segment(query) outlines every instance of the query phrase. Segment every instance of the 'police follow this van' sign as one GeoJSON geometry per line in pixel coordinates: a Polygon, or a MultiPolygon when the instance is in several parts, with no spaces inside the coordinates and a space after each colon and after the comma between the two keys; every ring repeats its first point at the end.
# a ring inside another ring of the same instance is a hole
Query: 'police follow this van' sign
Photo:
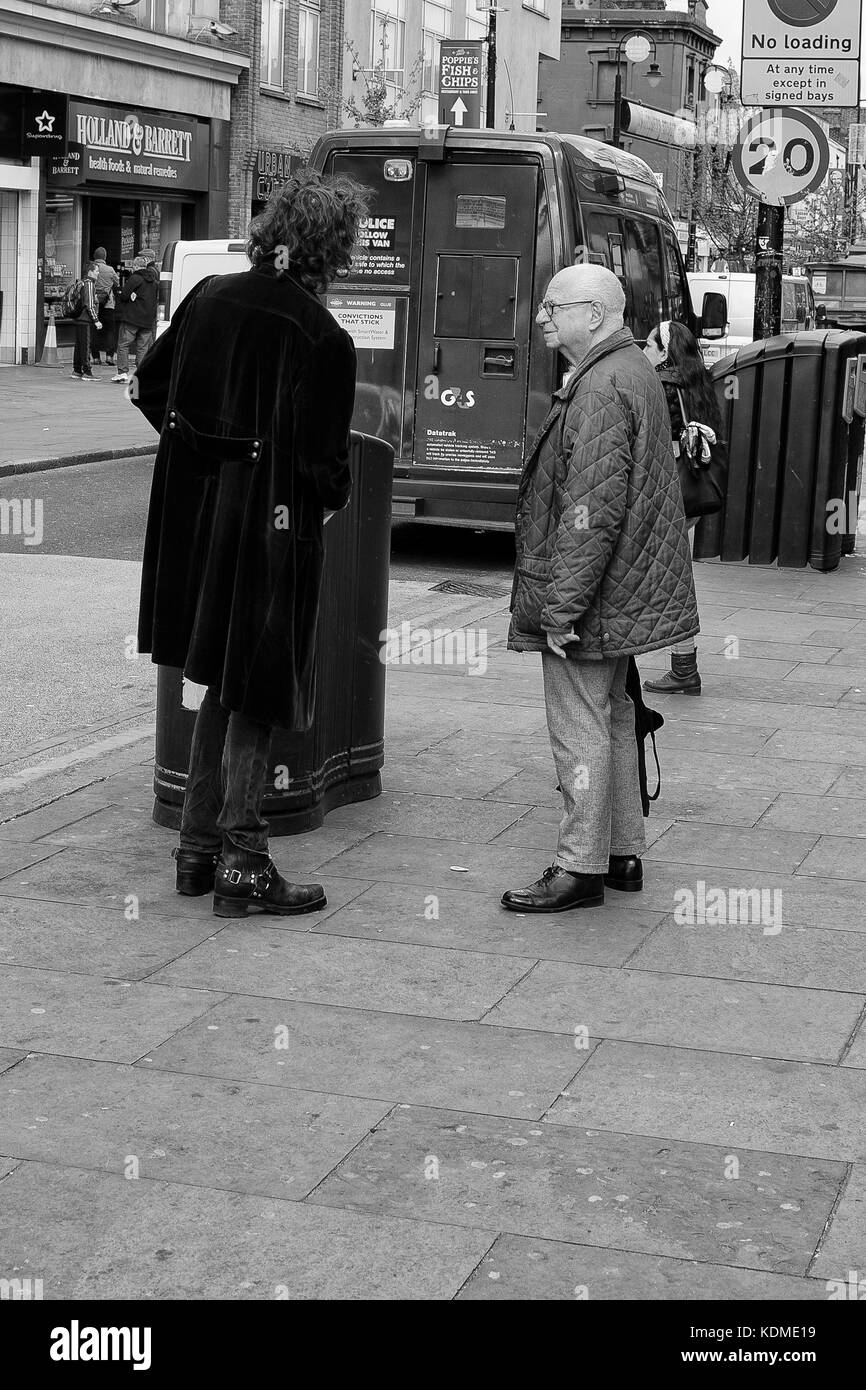
{"type": "Polygon", "coordinates": [[[745,105],[816,105],[830,108],[858,105],[862,0],[744,0],[743,55],[740,98],[745,105]]]}

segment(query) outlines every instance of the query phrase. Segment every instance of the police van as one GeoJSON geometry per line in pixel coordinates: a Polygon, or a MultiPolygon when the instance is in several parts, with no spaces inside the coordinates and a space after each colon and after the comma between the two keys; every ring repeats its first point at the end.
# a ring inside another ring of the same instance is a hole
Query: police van
{"type": "Polygon", "coordinates": [[[580,260],[608,267],[621,280],[626,297],[626,319],[640,345],[661,319],[679,320],[701,337],[721,336],[726,320],[725,299],[710,291],[696,317],[672,217],[651,169],[636,156],[586,138],[566,134],[404,127],[336,131],[318,139],[309,162],[324,173],[348,175],[372,189],[371,209],[347,277],[331,285],[327,306],[353,337],[359,360],[354,428],[387,439],[395,449],[394,513],[430,524],[506,530],[513,527],[517,487],[526,447],[544,417],[567,364],[546,348],[534,315],[553,273],[580,260]]]}

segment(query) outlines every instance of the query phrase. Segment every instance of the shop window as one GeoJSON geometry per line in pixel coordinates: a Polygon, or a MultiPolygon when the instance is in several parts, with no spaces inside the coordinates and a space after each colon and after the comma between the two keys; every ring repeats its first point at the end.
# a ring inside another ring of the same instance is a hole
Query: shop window
{"type": "Polygon", "coordinates": [[[49,190],[46,195],[44,249],[44,313],[47,320],[52,304],[59,310],[59,303],[68,284],[82,274],[83,266],[81,200],[70,193],[49,190]]]}
{"type": "Polygon", "coordinates": [[[299,93],[317,98],[319,89],[319,51],[320,7],[319,0],[302,0],[299,12],[298,71],[297,89],[299,93]]]}
{"type": "Polygon", "coordinates": [[[263,0],[262,7],[261,51],[261,71],[260,78],[262,85],[282,89],[284,84],[284,61],[285,15],[284,0],[263,0]]]}

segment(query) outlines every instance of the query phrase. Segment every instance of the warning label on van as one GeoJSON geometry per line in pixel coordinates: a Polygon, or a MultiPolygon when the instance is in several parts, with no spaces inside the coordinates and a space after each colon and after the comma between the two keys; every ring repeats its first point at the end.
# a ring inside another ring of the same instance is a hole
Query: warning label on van
{"type": "Polygon", "coordinates": [[[491,467],[513,467],[522,460],[522,440],[483,439],[464,437],[457,431],[447,431],[428,429],[423,445],[425,461],[429,463],[441,463],[466,468],[491,467]]]}
{"type": "Polygon", "coordinates": [[[408,259],[402,248],[398,245],[397,218],[392,216],[371,217],[362,219],[352,256],[351,276],[355,279],[405,279],[408,274],[408,259]]]}
{"type": "Polygon", "coordinates": [[[331,294],[326,297],[327,308],[352,338],[356,348],[393,349],[395,342],[396,297],[351,296],[331,294]]]}

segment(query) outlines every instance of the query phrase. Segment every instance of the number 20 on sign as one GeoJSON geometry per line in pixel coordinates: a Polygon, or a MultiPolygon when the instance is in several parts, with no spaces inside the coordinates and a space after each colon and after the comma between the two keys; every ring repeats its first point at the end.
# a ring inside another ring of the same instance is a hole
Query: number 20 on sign
{"type": "Polygon", "coordinates": [[[746,191],[772,207],[790,205],[804,198],[824,181],[828,171],[830,154],[828,137],[823,127],[806,112],[794,108],[772,107],[763,110],[744,123],[734,150],[733,165],[736,177],[746,191]]]}

